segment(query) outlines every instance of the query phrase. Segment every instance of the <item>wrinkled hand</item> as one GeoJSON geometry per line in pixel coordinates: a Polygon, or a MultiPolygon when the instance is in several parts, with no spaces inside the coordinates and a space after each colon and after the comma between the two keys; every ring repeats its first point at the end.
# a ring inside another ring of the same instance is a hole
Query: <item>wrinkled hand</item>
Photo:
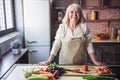
{"type": "Polygon", "coordinates": [[[99,66],[104,66],[105,64],[105,63],[97,61],[93,63],[96,65],[99,66]]]}
{"type": "Polygon", "coordinates": [[[47,61],[42,61],[44,62],[39,62],[39,65],[44,66],[49,65],[51,63],[47,61]]]}

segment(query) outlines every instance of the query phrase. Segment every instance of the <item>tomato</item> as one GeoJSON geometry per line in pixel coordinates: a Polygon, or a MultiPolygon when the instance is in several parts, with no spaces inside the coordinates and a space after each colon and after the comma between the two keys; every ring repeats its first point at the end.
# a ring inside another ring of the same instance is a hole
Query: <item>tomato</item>
{"type": "Polygon", "coordinates": [[[88,71],[88,66],[87,65],[83,65],[82,68],[83,71],[88,71]]]}
{"type": "Polygon", "coordinates": [[[107,73],[105,74],[110,73],[110,69],[109,68],[105,68],[104,71],[104,73],[107,73]]]}
{"type": "Polygon", "coordinates": [[[97,71],[102,71],[104,69],[100,68],[97,68],[96,71],[97,74],[99,72],[97,71]]]}
{"type": "Polygon", "coordinates": [[[104,74],[104,71],[103,70],[99,70],[98,72],[97,70],[97,74],[104,74]]]}
{"type": "Polygon", "coordinates": [[[110,69],[106,67],[107,68],[97,68],[96,71],[97,74],[106,74],[110,73],[110,69]]]}

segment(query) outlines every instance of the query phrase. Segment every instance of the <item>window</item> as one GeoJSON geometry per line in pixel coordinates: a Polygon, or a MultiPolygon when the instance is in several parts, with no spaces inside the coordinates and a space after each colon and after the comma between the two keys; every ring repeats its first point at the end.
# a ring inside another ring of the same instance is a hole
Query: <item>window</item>
{"type": "Polygon", "coordinates": [[[11,32],[15,30],[14,23],[14,16],[13,11],[14,13],[13,6],[13,0],[0,0],[0,36],[4,35],[11,32]]]}

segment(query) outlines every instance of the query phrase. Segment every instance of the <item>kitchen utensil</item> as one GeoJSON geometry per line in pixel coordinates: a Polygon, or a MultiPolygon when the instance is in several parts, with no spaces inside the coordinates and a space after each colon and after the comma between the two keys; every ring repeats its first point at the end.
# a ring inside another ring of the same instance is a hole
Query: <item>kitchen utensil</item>
{"type": "Polygon", "coordinates": [[[68,69],[64,68],[65,71],[69,71],[75,73],[80,73],[87,74],[87,72],[77,71],[76,71],[72,69],[68,69]]]}

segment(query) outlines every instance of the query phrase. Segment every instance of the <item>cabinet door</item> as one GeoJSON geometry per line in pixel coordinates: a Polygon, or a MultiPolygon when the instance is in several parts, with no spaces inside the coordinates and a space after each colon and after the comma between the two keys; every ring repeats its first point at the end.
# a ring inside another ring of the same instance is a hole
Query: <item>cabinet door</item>
{"type": "Polygon", "coordinates": [[[100,6],[101,3],[100,0],[86,0],[86,5],[87,7],[91,7],[100,6]]]}
{"type": "Polygon", "coordinates": [[[93,45],[95,50],[96,56],[98,60],[103,62],[109,65],[119,65],[120,63],[120,54],[119,56],[120,50],[120,44],[116,43],[106,43],[108,44],[104,43],[103,44],[101,43],[94,43],[93,45]]]}
{"type": "Polygon", "coordinates": [[[111,0],[110,2],[110,6],[113,7],[120,7],[120,0],[111,0]]]}
{"type": "Polygon", "coordinates": [[[54,0],[53,5],[54,7],[59,8],[64,8],[69,7],[67,6],[75,2],[75,0],[54,0]]]}

